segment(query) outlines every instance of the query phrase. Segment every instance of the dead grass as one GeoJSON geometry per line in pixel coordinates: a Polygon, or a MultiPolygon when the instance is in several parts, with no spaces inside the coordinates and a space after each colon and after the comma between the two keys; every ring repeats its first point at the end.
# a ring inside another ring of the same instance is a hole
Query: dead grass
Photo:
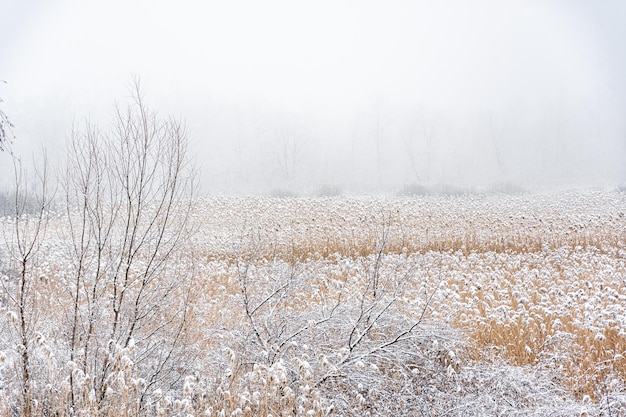
{"type": "Polygon", "coordinates": [[[578,399],[582,400],[586,395],[597,401],[608,392],[611,378],[622,384],[626,383],[626,339],[622,331],[614,327],[606,329],[599,333],[573,325],[570,317],[543,317],[528,323],[519,319],[505,324],[494,320],[485,320],[474,330],[468,333],[474,345],[470,351],[473,359],[481,361],[492,361],[498,357],[507,359],[511,364],[519,366],[548,366],[556,371],[558,377],[578,399]],[[558,322],[558,330],[554,329],[554,322],[558,322]]]}
{"type": "MultiPolygon", "coordinates": [[[[470,337],[473,346],[471,358],[490,361],[504,358],[514,365],[550,367],[577,398],[587,395],[596,400],[604,394],[607,377],[617,378],[626,385],[626,369],[623,357],[626,353],[626,342],[623,331],[616,325],[599,330],[588,326],[575,319],[584,315],[580,305],[572,308],[571,314],[556,314],[563,297],[540,293],[546,287],[567,292],[561,281],[564,274],[575,274],[571,266],[562,266],[559,258],[549,260],[563,247],[586,255],[582,262],[597,263],[602,256],[615,257],[615,249],[626,248],[626,230],[620,205],[615,212],[586,202],[556,201],[512,201],[499,206],[482,201],[466,201],[462,204],[455,200],[418,202],[413,207],[404,200],[377,204],[370,201],[348,201],[337,207],[333,201],[293,201],[291,206],[283,200],[277,207],[264,207],[267,213],[276,208],[275,217],[261,219],[268,222],[258,237],[258,258],[268,261],[281,260],[296,265],[312,261],[368,258],[377,255],[384,232],[385,243],[382,250],[385,255],[409,255],[435,253],[457,254],[461,260],[486,254],[519,257],[528,272],[550,266],[549,275],[532,281],[519,280],[519,273],[495,264],[483,263],[463,271],[471,282],[476,275],[500,273],[497,278],[508,284],[505,292],[486,286],[472,293],[458,290],[458,298],[449,303],[441,302],[435,315],[445,315],[447,308],[454,310],[454,322],[470,337]],[[507,307],[510,317],[498,317],[493,311],[507,307]]],[[[577,279],[581,287],[588,281],[595,281],[597,270],[584,264],[585,274],[577,279]]],[[[450,276],[456,266],[452,265],[445,275],[447,289],[461,282],[450,276]]],[[[608,303],[594,306],[599,312],[607,308],[608,303]]],[[[301,300],[291,307],[298,309],[307,303],[301,300]]],[[[214,258],[233,259],[227,252],[214,258]]]]}
{"type": "MultiPolygon", "coordinates": [[[[246,316],[242,308],[239,268],[250,266],[250,290],[261,299],[271,285],[254,279],[268,279],[293,270],[293,275],[307,278],[289,294],[284,306],[289,314],[310,314],[323,303],[340,295],[351,297],[363,290],[360,278],[369,273],[378,253],[384,253],[385,278],[402,276],[410,266],[416,268],[397,310],[407,316],[420,314],[416,306],[437,289],[429,315],[436,320],[448,321],[463,331],[469,339],[465,360],[483,364],[497,364],[504,359],[512,365],[551,370],[557,381],[579,400],[588,396],[597,402],[617,385],[626,386],[626,314],[617,307],[626,301],[623,278],[626,273],[626,226],[621,212],[624,202],[613,203],[613,210],[586,203],[568,206],[562,201],[519,201],[499,203],[467,200],[374,202],[370,201],[273,201],[251,200],[219,200],[204,206],[205,229],[190,243],[196,262],[190,299],[189,325],[185,330],[185,343],[197,349],[199,358],[207,352],[222,352],[230,331],[241,328],[246,316]]],[[[41,287],[46,297],[36,300],[43,316],[60,322],[64,318],[62,267],[53,264],[41,268],[41,287]]],[[[294,398],[281,399],[266,384],[255,412],[276,414],[276,410],[294,408],[294,398]]],[[[214,397],[195,401],[198,409],[225,402],[232,411],[237,408],[239,392],[213,392],[214,397]]],[[[232,382],[249,374],[252,365],[239,359],[232,363],[232,382]]],[[[130,386],[120,390],[120,404],[134,395],[130,386]]],[[[0,399],[0,417],[14,413],[0,399]]],[[[131,411],[119,408],[109,415],[132,415],[131,411]]],[[[348,395],[348,387],[336,384],[342,395],[348,395]]]]}
{"type": "MultiPolygon", "coordinates": [[[[626,333],[624,329],[623,312],[616,311],[626,298],[623,285],[618,276],[624,272],[623,261],[617,263],[618,269],[605,280],[607,266],[612,257],[597,251],[588,251],[580,248],[574,254],[567,252],[573,258],[568,261],[565,253],[557,257],[547,251],[544,262],[530,262],[527,270],[516,264],[517,273],[504,273],[498,286],[486,285],[472,295],[467,291],[461,291],[460,301],[455,307],[458,312],[455,323],[465,330],[473,342],[472,357],[477,360],[492,361],[497,358],[505,358],[513,365],[550,368],[554,370],[557,377],[579,400],[586,396],[598,400],[612,389],[608,385],[626,385],[626,370],[624,358],[626,351],[626,333]],[[550,264],[552,274],[541,279],[529,279],[519,270],[530,271],[544,269],[550,264]]],[[[492,265],[502,272],[502,266],[492,265]]],[[[618,256],[619,251],[614,251],[613,256],[618,256]]]]}

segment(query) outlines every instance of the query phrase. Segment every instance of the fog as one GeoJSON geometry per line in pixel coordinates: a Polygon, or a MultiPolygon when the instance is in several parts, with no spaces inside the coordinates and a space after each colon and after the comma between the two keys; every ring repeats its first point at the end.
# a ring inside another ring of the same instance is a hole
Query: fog
{"type": "MultiPolygon", "coordinates": [[[[188,126],[191,151],[201,169],[201,188],[207,194],[274,194],[395,193],[427,187],[516,188],[617,185],[626,181],[626,27],[626,3],[620,0],[418,1],[227,1],[127,1],[87,2],[71,1],[6,2],[0,20],[0,69],[2,108],[15,126],[14,151],[26,160],[46,149],[52,163],[61,162],[68,131],[88,119],[108,129],[115,104],[125,105],[132,77],[140,76],[146,101],[161,114],[183,118],[188,126]]],[[[9,155],[0,154],[3,182],[9,182],[9,155]]]]}

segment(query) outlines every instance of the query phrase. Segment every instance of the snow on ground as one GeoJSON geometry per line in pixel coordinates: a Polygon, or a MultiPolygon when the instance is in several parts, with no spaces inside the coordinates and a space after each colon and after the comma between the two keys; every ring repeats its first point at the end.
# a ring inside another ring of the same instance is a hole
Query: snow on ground
{"type": "MultiPolygon", "coordinates": [[[[215,198],[197,201],[192,217],[197,229],[177,255],[178,269],[192,271],[186,302],[189,326],[184,329],[185,355],[176,359],[179,378],[169,386],[150,385],[146,390],[146,412],[157,414],[256,415],[475,415],[621,415],[626,411],[626,195],[615,191],[593,190],[549,194],[436,196],[413,198],[327,198],[323,199],[215,198]]],[[[53,281],[71,257],[61,234],[52,233],[42,249],[45,253],[34,272],[52,300],[64,300],[64,285],[53,281]]],[[[59,376],[69,375],[64,345],[66,314],[51,302],[41,301],[39,305],[49,317],[38,331],[46,337],[57,361],[51,369],[59,376]]],[[[0,348],[4,355],[0,392],[5,399],[11,396],[10,372],[17,357],[11,331],[2,332],[0,348]]],[[[143,361],[135,357],[136,366],[123,377],[137,386],[143,361]]],[[[61,216],[51,219],[50,230],[61,230],[66,220],[61,216]]],[[[2,304],[3,316],[9,317],[11,309],[6,301],[2,304]]],[[[11,221],[4,219],[5,234],[11,221]]]]}

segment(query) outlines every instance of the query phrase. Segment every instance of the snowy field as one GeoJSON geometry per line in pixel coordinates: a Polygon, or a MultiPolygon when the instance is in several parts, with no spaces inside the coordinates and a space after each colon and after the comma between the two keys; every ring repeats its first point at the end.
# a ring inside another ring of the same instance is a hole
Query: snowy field
{"type": "Polygon", "coordinates": [[[305,416],[347,415],[484,416],[626,416],[626,194],[605,189],[544,194],[439,196],[407,198],[343,197],[320,199],[218,198],[194,201],[189,219],[178,226],[190,232],[170,246],[167,255],[149,250],[152,240],[122,263],[111,246],[92,244],[78,249],[74,233],[79,215],[63,213],[51,215],[26,272],[27,292],[21,292],[14,219],[1,220],[5,241],[0,250],[3,292],[0,296],[0,416],[19,415],[25,347],[28,343],[31,395],[34,414],[82,415],[305,416]],[[116,274],[93,272],[131,263],[122,286],[116,274]],[[26,343],[19,334],[32,335],[26,343]],[[22,322],[29,328],[20,334],[22,322]]]}

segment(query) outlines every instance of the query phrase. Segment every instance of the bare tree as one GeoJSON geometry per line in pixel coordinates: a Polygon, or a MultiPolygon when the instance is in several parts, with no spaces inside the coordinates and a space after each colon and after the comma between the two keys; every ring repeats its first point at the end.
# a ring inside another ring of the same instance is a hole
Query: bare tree
{"type": "Polygon", "coordinates": [[[376,164],[378,172],[379,180],[383,178],[383,154],[384,132],[386,127],[385,116],[383,113],[383,101],[381,97],[377,96],[374,101],[373,106],[374,107],[373,124],[370,128],[374,143],[376,156],[376,164]]]}
{"type": "Polygon", "coordinates": [[[188,289],[185,285],[192,269],[177,267],[182,247],[191,230],[190,215],[194,186],[193,171],[186,154],[186,131],[179,121],[172,119],[161,120],[144,104],[139,81],[135,81],[132,88],[132,103],[126,111],[118,108],[113,132],[107,135],[91,125],[73,133],[70,142],[65,187],[67,224],[73,275],[71,291],[73,310],[69,325],[70,360],[75,368],[70,375],[70,402],[91,401],[85,396],[91,392],[101,409],[113,406],[116,398],[111,387],[122,372],[139,376],[137,413],[143,408],[146,389],[158,383],[174,384],[179,377],[172,373],[173,354],[182,348],[182,334],[186,324],[188,289]],[[87,385],[75,384],[75,374],[92,376],[87,385]]]}
{"type": "Polygon", "coordinates": [[[40,323],[38,308],[38,290],[33,270],[40,257],[49,217],[50,198],[49,193],[49,177],[45,157],[42,171],[35,172],[38,184],[33,186],[27,182],[21,162],[11,154],[14,171],[14,181],[13,208],[10,218],[10,234],[4,236],[5,245],[8,249],[9,259],[9,280],[1,283],[8,302],[8,317],[7,329],[11,341],[10,348],[19,359],[15,363],[15,372],[17,376],[19,397],[17,402],[25,415],[31,415],[35,402],[34,384],[46,379],[36,374],[35,368],[37,344],[44,345],[46,340],[38,330],[40,323]]]}
{"type": "Polygon", "coordinates": [[[296,127],[291,126],[289,127],[283,127],[277,131],[276,138],[274,145],[274,152],[282,177],[288,181],[293,180],[296,176],[306,149],[306,134],[296,127]]]}
{"type": "Polygon", "coordinates": [[[498,127],[496,127],[496,123],[494,121],[494,116],[492,112],[489,117],[489,132],[498,169],[498,174],[501,176],[506,176],[506,168],[503,161],[502,152],[501,146],[504,134],[504,127],[502,124],[498,127]]]}
{"type": "MultiPolygon", "coordinates": [[[[5,113],[0,109],[0,151],[6,150],[7,145],[11,142],[12,134],[11,130],[13,127],[13,125],[5,113]]],[[[3,80],[0,80],[3,84],[7,82],[3,80]]],[[[3,101],[0,97],[0,105],[3,101]]]]}
{"type": "Polygon", "coordinates": [[[432,174],[432,165],[433,143],[434,138],[436,137],[440,126],[440,118],[438,113],[428,121],[426,117],[422,112],[421,123],[422,132],[426,145],[426,155],[427,159],[426,174],[426,178],[430,181],[432,174]]]}

